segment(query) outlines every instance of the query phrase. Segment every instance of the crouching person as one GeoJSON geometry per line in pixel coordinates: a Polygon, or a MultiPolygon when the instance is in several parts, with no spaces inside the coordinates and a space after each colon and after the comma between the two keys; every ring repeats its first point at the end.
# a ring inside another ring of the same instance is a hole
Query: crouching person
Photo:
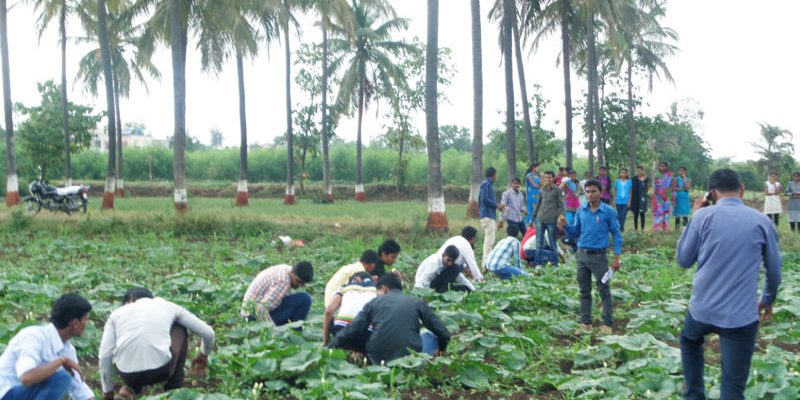
{"type": "Polygon", "coordinates": [[[313,280],[313,268],[310,262],[302,261],[293,266],[283,264],[270,267],[260,272],[250,284],[244,296],[243,301],[241,315],[249,320],[271,321],[276,327],[292,322],[305,320],[310,309],[312,301],[311,297],[308,293],[300,292],[290,294],[290,290],[300,288],[313,280]]]}
{"type": "Polygon", "coordinates": [[[434,355],[438,355],[445,351],[450,339],[450,334],[442,322],[422,299],[404,295],[402,291],[402,283],[399,278],[392,274],[386,274],[377,283],[378,297],[366,304],[355,320],[336,336],[328,347],[340,347],[358,337],[362,337],[371,324],[373,329],[365,345],[368,358],[373,364],[379,364],[409,355],[409,349],[434,355]],[[431,331],[420,333],[421,324],[431,331]]]}
{"type": "MultiPolygon", "coordinates": [[[[376,283],[372,280],[372,276],[367,272],[360,272],[353,275],[350,279],[349,284],[341,287],[335,293],[331,302],[325,310],[324,314],[323,333],[323,344],[327,345],[331,336],[336,336],[337,333],[347,327],[355,318],[368,302],[372,300],[377,296],[376,283]]],[[[343,343],[343,347],[362,353],[366,352],[364,347],[367,337],[362,338],[360,337],[355,339],[349,344],[343,343]]],[[[368,331],[363,333],[368,335],[368,331]]]]}
{"type": "Polygon", "coordinates": [[[52,305],[49,324],[24,328],[12,338],[0,357],[0,399],[5,400],[28,399],[63,399],[67,395],[76,400],[95,399],[92,391],[83,380],[83,374],[79,366],[76,351],[70,342],[70,338],[82,336],[89,319],[88,317],[92,307],[86,299],[76,294],[65,294],[58,298],[52,305]]]}
{"type": "Polygon", "coordinates": [[[98,356],[102,388],[105,399],[114,399],[113,372],[112,362],[116,367],[124,384],[118,392],[119,397],[130,398],[135,394],[140,394],[144,386],[162,383],[165,391],[180,388],[184,385],[184,369],[188,351],[188,330],[201,337],[201,350],[191,363],[196,375],[205,376],[209,353],[213,350],[215,338],[214,330],[210,326],[183,307],[161,298],[155,297],[148,289],[141,287],[133,287],[126,292],[123,299],[123,306],[112,312],[105,324],[98,356]]]}
{"type": "Polygon", "coordinates": [[[415,278],[415,287],[420,288],[430,288],[440,293],[452,290],[457,291],[474,291],[475,287],[463,274],[465,266],[461,265],[455,263],[461,254],[455,245],[450,245],[444,249],[443,253],[438,252],[426,258],[418,268],[415,278]]]}

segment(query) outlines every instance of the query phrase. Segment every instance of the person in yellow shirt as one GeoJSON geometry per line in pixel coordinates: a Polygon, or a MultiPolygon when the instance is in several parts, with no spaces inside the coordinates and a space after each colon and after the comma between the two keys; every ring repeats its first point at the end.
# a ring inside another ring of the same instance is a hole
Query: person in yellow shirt
{"type": "MultiPolygon", "coordinates": [[[[350,278],[355,274],[359,272],[366,272],[372,274],[379,260],[378,254],[372,250],[365,250],[362,254],[358,262],[341,267],[331,278],[325,286],[324,301],[324,306],[327,308],[333,300],[336,292],[343,286],[347,284],[350,278]]],[[[377,277],[373,277],[373,281],[377,281],[377,277]]]]}

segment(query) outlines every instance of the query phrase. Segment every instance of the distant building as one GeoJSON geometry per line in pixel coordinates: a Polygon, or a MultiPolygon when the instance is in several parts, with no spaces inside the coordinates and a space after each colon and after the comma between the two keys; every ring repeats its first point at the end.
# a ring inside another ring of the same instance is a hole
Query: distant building
{"type": "MultiPolygon", "coordinates": [[[[167,139],[158,139],[146,134],[142,129],[138,127],[133,128],[127,127],[122,128],[122,144],[123,148],[128,147],[134,148],[155,147],[169,148],[169,143],[167,139]]],[[[101,125],[96,128],[92,136],[91,149],[96,150],[107,150],[108,146],[108,140],[107,125],[101,125]]]]}

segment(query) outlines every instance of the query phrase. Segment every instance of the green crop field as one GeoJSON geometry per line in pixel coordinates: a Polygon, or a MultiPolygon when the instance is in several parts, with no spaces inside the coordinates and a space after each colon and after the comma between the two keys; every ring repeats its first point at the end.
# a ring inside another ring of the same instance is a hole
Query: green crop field
{"type": "MultiPolygon", "coordinates": [[[[662,235],[627,233],[622,268],[612,282],[616,323],[613,335],[576,336],[578,301],[574,257],[559,269],[534,270],[532,277],[510,281],[489,280],[471,294],[412,291],[426,298],[454,335],[446,355],[435,359],[416,354],[387,364],[364,367],[349,363],[346,352],[321,348],[322,294],[325,282],[338,267],[351,262],[366,248],[376,248],[384,238],[395,237],[404,247],[398,266],[410,287],[417,264],[436,249],[448,235],[425,234],[426,204],[410,202],[359,203],[344,201],[328,205],[303,200],[289,208],[277,200],[252,200],[249,208],[235,209],[232,199],[190,199],[190,213],[176,218],[169,198],[117,198],[114,211],[100,211],[94,198],[88,216],[53,215],[45,211],[33,217],[20,212],[0,209],[0,350],[21,327],[46,321],[52,299],[66,291],[78,291],[95,305],[85,336],[74,341],[89,382],[100,398],[96,356],[105,318],[119,305],[122,292],[133,284],[150,287],[156,294],[184,306],[215,327],[218,341],[206,380],[187,381],[188,388],[165,394],[149,393],[159,399],[271,399],[275,398],[358,399],[394,398],[413,399],[473,399],[496,398],[590,399],[679,398],[683,387],[678,340],[690,293],[693,270],[683,270],[673,261],[677,233],[662,235]],[[237,313],[248,282],[263,268],[277,263],[292,263],[308,259],[315,267],[315,281],[304,289],[316,300],[303,332],[244,322],[237,313]],[[275,241],[283,233],[305,241],[305,248],[284,248],[275,241]]],[[[780,232],[784,251],[783,280],[773,320],[761,326],[746,398],[794,399],[800,397],[800,328],[800,240],[785,229],[780,232]]],[[[707,348],[706,382],[712,398],[719,398],[719,343],[712,337],[707,348]]],[[[464,205],[448,206],[451,236],[468,223],[478,226],[477,220],[466,220],[464,205]]],[[[193,340],[190,352],[196,352],[197,340],[193,340]]]]}

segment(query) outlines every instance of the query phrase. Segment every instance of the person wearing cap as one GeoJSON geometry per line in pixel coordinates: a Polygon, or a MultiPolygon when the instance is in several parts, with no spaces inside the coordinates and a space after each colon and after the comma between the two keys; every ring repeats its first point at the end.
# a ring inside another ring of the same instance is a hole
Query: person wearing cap
{"type": "Polygon", "coordinates": [[[273,266],[261,271],[250,284],[244,296],[242,306],[241,315],[249,320],[271,321],[276,327],[292,322],[305,320],[310,309],[312,301],[311,296],[305,292],[290,293],[292,289],[297,289],[312,281],[313,277],[313,268],[311,262],[303,261],[292,266],[285,264],[273,266]]]}
{"type": "Polygon", "coordinates": [[[365,250],[362,254],[358,261],[355,263],[344,266],[337,270],[325,286],[324,300],[324,304],[326,308],[331,304],[337,291],[343,286],[347,284],[353,275],[360,272],[366,272],[370,275],[373,282],[377,282],[378,276],[373,274],[377,263],[380,261],[377,253],[372,250],[365,250]]]}
{"type": "Polygon", "coordinates": [[[461,235],[452,237],[445,241],[436,253],[442,255],[448,246],[455,246],[459,251],[459,255],[455,262],[458,265],[465,265],[463,273],[474,282],[482,282],[484,278],[478,266],[474,251],[474,247],[478,233],[477,229],[471,226],[466,226],[461,230],[461,235]]]}
{"type": "MultiPolygon", "coordinates": [[[[347,285],[339,287],[334,294],[332,302],[327,306],[324,313],[323,332],[323,344],[327,345],[331,336],[335,336],[340,331],[350,324],[367,303],[377,296],[375,282],[370,274],[362,271],[352,275],[347,285]]],[[[365,349],[354,349],[363,353],[365,349]]],[[[366,340],[360,340],[361,344],[366,340]]]]}
{"type": "Polygon", "coordinates": [[[417,270],[415,278],[415,288],[430,288],[435,290],[436,292],[441,293],[451,290],[458,291],[475,291],[475,286],[463,275],[464,265],[455,263],[460,254],[458,249],[455,245],[451,245],[446,248],[442,254],[435,253],[426,258],[420,265],[417,270]]]}
{"type": "Polygon", "coordinates": [[[140,394],[144,386],[162,383],[165,391],[184,387],[184,367],[188,352],[188,330],[201,337],[201,350],[192,361],[192,369],[198,376],[204,376],[208,361],[208,354],[213,350],[215,339],[215,332],[209,325],[181,306],[159,297],[154,297],[150,290],[142,287],[132,287],[123,295],[123,305],[111,313],[105,324],[98,355],[101,384],[105,399],[115,399],[113,380],[114,363],[124,384],[117,393],[119,397],[130,398],[135,394],[140,394]]]}
{"type": "Polygon", "coordinates": [[[435,356],[444,352],[450,340],[450,334],[441,320],[435,315],[426,302],[417,297],[407,296],[402,293],[403,288],[401,280],[395,274],[386,274],[377,282],[378,297],[367,303],[351,324],[338,333],[328,347],[339,348],[360,338],[364,338],[369,326],[374,328],[365,343],[367,357],[371,363],[379,365],[410,354],[409,349],[418,352],[424,352],[435,356]],[[421,325],[425,326],[429,331],[420,331],[421,325]]]}
{"type": "Polygon", "coordinates": [[[88,323],[92,305],[84,298],[76,294],[64,294],[53,302],[50,315],[50,323],[43,325],[28,326],[19,331],[9,342],[0,356],[0,399],[8,400],[25,399],[63,399],[67,395],[76,400],[94,399],[93,393],[84,380],[75,348],[69,340],[82,336],[88,323]]]}

